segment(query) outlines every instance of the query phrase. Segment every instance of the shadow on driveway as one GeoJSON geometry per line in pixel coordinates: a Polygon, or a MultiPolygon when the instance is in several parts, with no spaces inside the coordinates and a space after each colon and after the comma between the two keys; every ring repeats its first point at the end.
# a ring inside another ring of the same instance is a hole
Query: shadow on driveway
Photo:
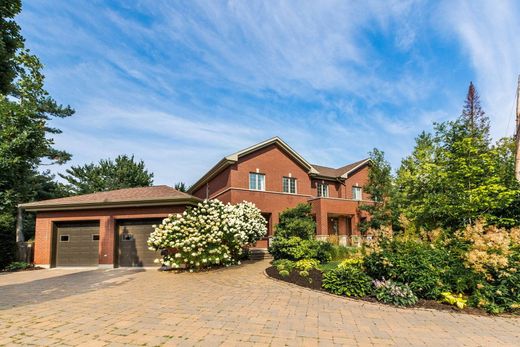
{"type": "MultiPolygon", "coordinates": [[[[107,288],[119,286],[133,279],[131,275],[139,272],[146,271],[143,269],[113,269],[109,270],[93,270],[81,271],[50,277],[52,274],[47,278],[25,281],[21,283],[9,284],[0,286],[0,310],[10,309],[9,308],[41,303],[67,297],[107,288]]],[[[60,270],[55,271],[73,271],[75,270],[60,270]]],[[[42,271],[53,271],[55,270],[39,270],[42,271]]]]}

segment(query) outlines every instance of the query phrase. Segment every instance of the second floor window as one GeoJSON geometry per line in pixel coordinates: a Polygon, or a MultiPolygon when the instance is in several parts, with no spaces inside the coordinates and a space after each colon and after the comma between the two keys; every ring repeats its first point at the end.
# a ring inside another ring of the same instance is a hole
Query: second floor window
{"type": "Polygon", "coordinates": [[[259,190],[264,191],[265,189],[265,176],[264,174],[256,173],[250,173],[249,176],[249,189],[254,190],[259,190]]]}
{"type": "Polygon", "coordinates": [[[353,187],[352,188],[352,199],[355,200],[362,200],[362,188],[360,187],[355,186],[353,187]]]}
{"type": "Polygon", "coordinates": [[[324,183],[318,183],[317,185],[317,189],[318,197],[328,197],[329,194],[328,189],[328,185],[324,183]]]}
{"type": "Polygon", "coordinates": [[[287,193],[296,194],[296,178],[287,177],[283,177],[283,192],[287,193]]]}

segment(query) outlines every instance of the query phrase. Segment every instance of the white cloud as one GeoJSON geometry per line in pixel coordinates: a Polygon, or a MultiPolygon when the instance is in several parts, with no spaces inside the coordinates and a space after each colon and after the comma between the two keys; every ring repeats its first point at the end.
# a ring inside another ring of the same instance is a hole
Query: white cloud
{"type": "Polygon", "coordinates": [[[512,134],[514,130],[514,106],[517,78],[520,72],[520,40],[518,39],[520,31],[520,7],[518,2],[505,0],[501,1],[474,1],[446,2],[440,9],[441,16],[446,19],[442,24],[447,31],[454,31],[462,44],[469,57],[477,76],[476,86],[484,103],[484,107],[492,121],[492,134],[497,138],[512,134]]]}
{"type": "MultiPolygon", "coordinates": [[[[60,101],[70,102],[77,110],[77,114],[69,119],[55,121],[64,133],[56,137],[58,145],[71,151],[75,156],[72,164],[80,164],[123,153],[136,153],[156,174],[156,182],[171,184],[179,180],[193,182],[224,155],[275,135],[281,136],[312,162],[336,166],[365,157],[367,152],[377,146],[388,152],[394,165],[407,153],[416,133],[431,126],[430,121],[445,120],[453,103],[432,105],[427,102],[438,91],[440,78],[421,65],[427,63],[415,46],[426,30],[421,18],[426,13],[422,1],[365,2],[326,1],[290,2],[233,1],[225,2],[141,2],[116,10],[103,3],[61,1],[44,6],[28,2],[21,22],[28,44],[45,62],[50,92],[60,101]],[[387,39],[385,50],[381,50],[375,39],[387,39]],[[392,54],[407,55],[395,64],[392,54]]],[[[488,56],[478,50],[480,39],[471,34],[478,22],[467,19],[460,27],[451,24],[465,41],[470,52],[475,48],[474,65],[488,65],[485,75],[494,73],[491,66],[496,56],[488,56]]],[[[502,104],[489,96],[485,103],[502,104]]]]}

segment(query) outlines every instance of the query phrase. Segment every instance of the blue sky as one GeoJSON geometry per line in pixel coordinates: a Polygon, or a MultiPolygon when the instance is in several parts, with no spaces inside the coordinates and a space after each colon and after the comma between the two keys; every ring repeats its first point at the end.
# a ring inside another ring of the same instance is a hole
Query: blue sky
{"type": "Polygon", "coordinates": [[[128,1],[24,0],[23,12],[18,18],[28,46],[45,64],[46,88],[57,101],[73,106],[77,112],[72,118],[53,121],[64,133],[55,137],[56,145],[71,152],[74,160],[54,171],[60,172],[70,165],[81,164],[120,154],[136,154],[155,175],[155,183],[172,185],[180,180],[191,184],[223,156],[273,136],[280,136],[312,163],[336,167],[364,158],[374,146],[384,150],[394,167],[412,150],[415,136],[422,130],[430,130],[432,124],[459,116],[469,80],[475,83],[492,123],[492,135],[497,138],[513,134],[515,91],[520,59],[520,5],[512,1],[192,1],[128,1]]]}

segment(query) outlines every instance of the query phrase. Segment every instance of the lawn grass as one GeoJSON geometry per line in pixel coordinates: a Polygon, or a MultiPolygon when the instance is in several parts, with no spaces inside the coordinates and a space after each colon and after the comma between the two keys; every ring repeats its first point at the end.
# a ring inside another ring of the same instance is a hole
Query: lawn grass
{"type": "Polygon", "coordinates": [[[322,264],[320,264],[318,268],[320,271],[325,272],[335,269],[342,261],[343,260],[337,260],[329,262],[322,264]]]}

